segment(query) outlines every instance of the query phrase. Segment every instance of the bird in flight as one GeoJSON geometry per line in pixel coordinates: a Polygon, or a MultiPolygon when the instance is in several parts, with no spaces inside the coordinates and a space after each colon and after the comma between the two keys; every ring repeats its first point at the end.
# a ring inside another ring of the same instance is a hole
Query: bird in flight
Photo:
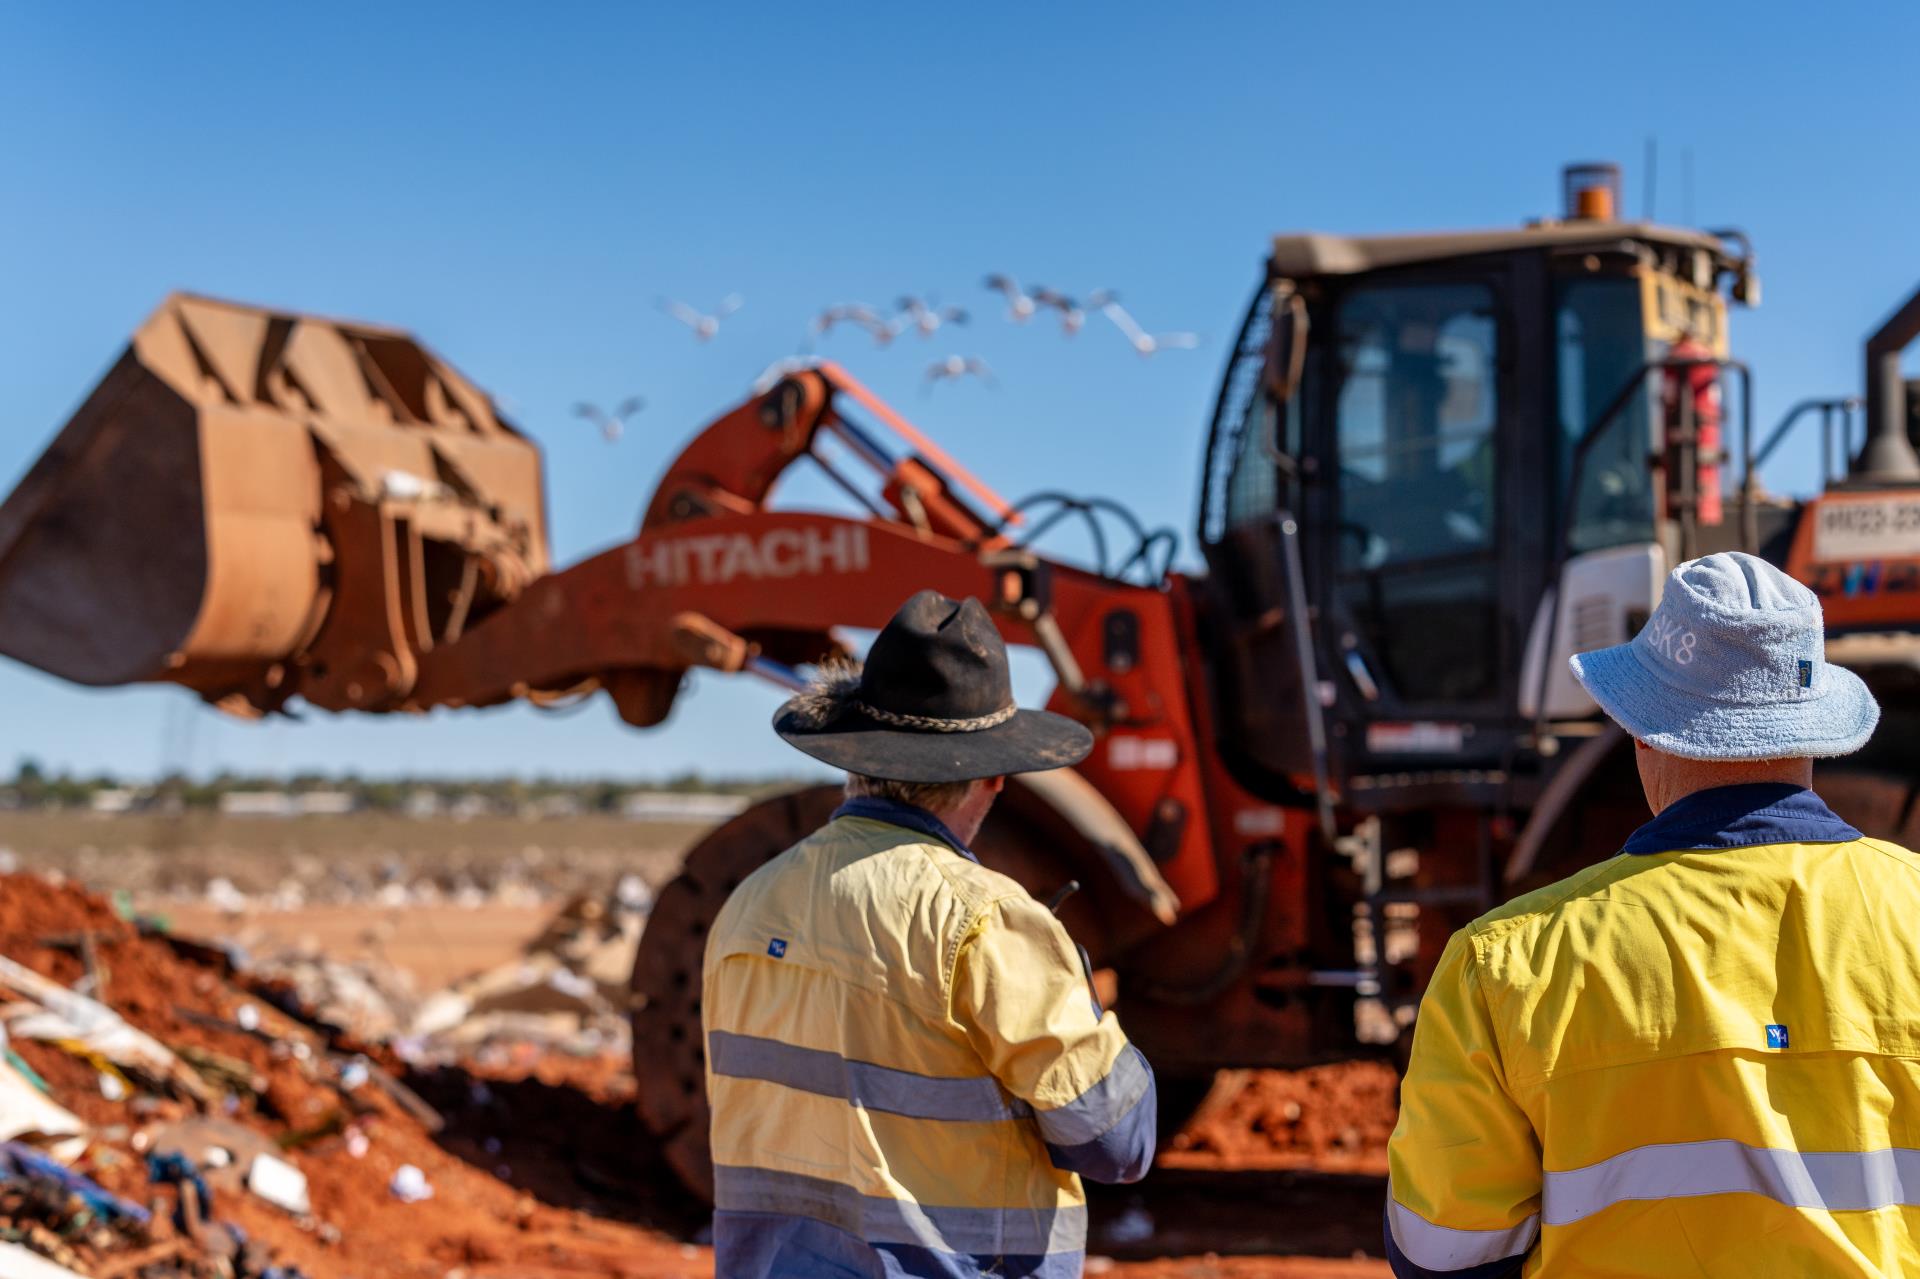
{"type": "Polygon", "coordinates": [[[611,414],[592,402],[581,402],[575,405],[573,414],[598,426],[606,443],[616,443],[621,437],[629,419],[644,409],[646,401],[642,397],[634,396],[623,400],[611,414]]]}
{"type": "Polygon", "coordinates": [[[1012,278],[1003,274],[988,274],[983,281],[985,288],[999,292],[1008,300],[1008,317],[1017,323],[1026,323],[1036,312],[1036,300],[1024,292],[1012,278]]]}
{"type": "Polygon", "coordinates": [[[927,367],[923,387],[923,394],[931,390],[934,385],[942,381],[957,380],[970,375],[978,378],[990,387],[998,385],[991,370],[982,359],[955,354],[934,362],[927,367]]]}
{"type": "Polygon", "coordinates": [[[811,332],[817,337],[823,337],[838,324],[850,323],[866,331],[877,347],[886,347],[897,334],[898,329],[884,319],[870,307],[863,304],[853,303],[828,307],[815,316],[810,325],[811,332]]]}
{"type": "Polygon", "coordinates": [[[1065,336],[1071,337],[1078,333],[1084,325],[1088,310],[1100,310],[1117,298],[1111,290],[1102,289],[1091,292],[1084,303],[1057,290],[1037,284],[1032,287],[1030,295],[1037,305],[1058,311],[1061,315],[1062,331],[1065,336]]]}
{"type": "Polygon", "coordinates": [[[1148,334],[1116,299],[1110,296],[1099,309],[1120,331],[1129,343],[1142,357],[1149,357],[1163,350],[1198,348],[1199,335],[1188,332],[1176,332],[1160,334],[1148,334]]]}
{"type": "Polygon", "coordinates": [[[697,339],[704,342],[710,340],[717,334],[721,321],[740,309],[744,299],[736,292],[723,299],[712,314],[705,314],[677,300],[664,297],[657,298],[657,304],[662,311],[685,324],[692,330],[697,339]]]}
{"type": "Polygon", "coordinates": [[[970,318],[966,310],[956,306],[940,306],[932,299],[909,295],[899,299],[896,304],[896,323],[901,329],[913,329],[923,338],[931,338],[944,323],[966,325],[970,318]]]}

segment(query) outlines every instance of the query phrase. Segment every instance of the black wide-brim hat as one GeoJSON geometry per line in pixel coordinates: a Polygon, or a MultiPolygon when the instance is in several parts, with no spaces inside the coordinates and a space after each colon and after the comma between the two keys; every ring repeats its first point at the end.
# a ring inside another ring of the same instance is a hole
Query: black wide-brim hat
{"type": "Polygon", "coordinates": [[[788,701],[775,716],[774,729],[782,739],[815,759],[848,772],[886,780],[926,783],[956,782],[1070,766],[1086,758],[1094,745],[1090,731],[1077,721],[1051,712],[1018,708],[1014,702],[1005,644],[984,607],[973,597],[957,602],[929,589],[911,597],[876,637],[863,669],[844,668],[826,673],[814,688],[788,701]]]}

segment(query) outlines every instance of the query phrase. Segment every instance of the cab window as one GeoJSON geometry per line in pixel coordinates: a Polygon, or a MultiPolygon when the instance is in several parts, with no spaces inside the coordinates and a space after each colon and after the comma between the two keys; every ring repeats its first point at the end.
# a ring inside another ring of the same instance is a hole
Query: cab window
{"type": "Polygon", "coordinates": [[[1492,699],[1499,691],[1498,566],[1495,525],[1496,436],[1499,420],[1499,334],[1493,289],[1483,283],[1358,287],[1340,301],[1335,322],[1340,378],[1335,410],[1339,466],[1338,556],[1341,599],[1361,647],[1385,687],[1401,705],[1460,706],[1492,699]]]}
{"type": "Polygon", "coordinates": [[[1496,328],[1492,290],[1481,284],[1444,284],[1359,289],[1346,296],[1338,310],[1337,330],[1342,372],[1338,406],[1343,568],[1369,568],[1489,548],[1494,538],[1494,433],[1497,420],[1496,328]]]}

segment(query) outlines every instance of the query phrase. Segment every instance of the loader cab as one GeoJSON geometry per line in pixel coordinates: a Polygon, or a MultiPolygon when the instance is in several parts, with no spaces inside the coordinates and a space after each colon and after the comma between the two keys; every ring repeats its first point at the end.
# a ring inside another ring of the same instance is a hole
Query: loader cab
{"type": "Polygon", "coordinates": [[[1655,365],[1674,352],[1725,355],[1726,307],[1718,286],[1745,275],[1746,265],[1718,236],[1615,221],[1572,219],[1505,232],[1350,239],[1313,235],[1279,237],[1225,375],[1210,439],[1200,527],[1214,586],[1215,693],[1223,752],[1243,782],[1271,794],[1313,785],[1317,768],[1350,803],[1396,804],[1498,786],[1535,744],[1542,719],[1579,733],[1596,710],[1563,671],[1565,654],[1628,639],[1644,617],[1675,554],[1673,477],[1660,452],[1676,391],[1655,365]]]}

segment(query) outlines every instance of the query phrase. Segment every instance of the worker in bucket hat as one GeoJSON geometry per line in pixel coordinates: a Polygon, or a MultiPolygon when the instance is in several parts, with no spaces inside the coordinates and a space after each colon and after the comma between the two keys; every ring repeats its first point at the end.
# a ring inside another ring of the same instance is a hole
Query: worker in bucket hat
{"type": "Polygon", "coordinates": [[[1155,1146],[1156,1094],[1152,1070],[1092,994],[1082,955],[1058,921],[1011,879],[979,864],[970,847],[1007,775],[1074,765],[1092,749],[1088,729],[1063,716],[1015,707],[1004,643],[981,604],[924,591],[910,598],[874,641],[864,668],[838,667],[781,709],[774,728],[792,746],[847,773],[846,799],[826,826],[748,877],[723,906],[707,942],[703,997],[715,1194],[715,1270],[728,1279],[797,1276],[1080,1276],[1087,1215],[1079,1176],[1129,1182],[1145,1174],[1155,1146]]]}
{"type": "Polygon", "coordinates": [[[1862,835],[1811,790],[1813,761],[1861,749],[1880,713],[1860,678],[1825,661],[1822,608],[1809,590],[1758,557],[1724,552],[1679,565],[1650,621],[1630,643],[1573,658],[1573,671],[1601,708],[1631,735],[1651,818],[1614,857],[1485,915],[1452,937],[1422,1002],[1391,1149],[1386,1248],[1398,1276],[1545,1274],[1820,1276],[1920,1274],[1920,949],[1911,938],[1920,910],[1920,863],[1908,849],[1862,835]]]}

